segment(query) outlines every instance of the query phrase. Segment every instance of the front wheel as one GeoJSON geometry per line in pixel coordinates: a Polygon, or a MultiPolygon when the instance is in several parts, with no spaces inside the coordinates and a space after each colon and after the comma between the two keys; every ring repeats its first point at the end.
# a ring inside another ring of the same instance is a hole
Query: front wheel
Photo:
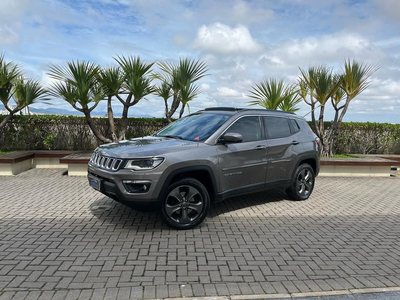
{"type": "Polygon", "coordinates": [[[313,168],[308,164],[301,164],[297,169],[294,174],[292,183],[290,187],[286,191],[290,198],[294,200],[299,201],[308,199],[312,192],[314,187],[315,180],[315,176],[313,168]]]}
{"type": "Polygon", "coordinates": [[[177,229],[190,229],[196,227],[205,219],[210,207],[210,198],[207,190],[202,183],[195,179],[191,178],[184,178],[170,185],[167,192],[167,195],[162,204],[161,211],[161,215],[165,223],[171,227],[177,229]]]}

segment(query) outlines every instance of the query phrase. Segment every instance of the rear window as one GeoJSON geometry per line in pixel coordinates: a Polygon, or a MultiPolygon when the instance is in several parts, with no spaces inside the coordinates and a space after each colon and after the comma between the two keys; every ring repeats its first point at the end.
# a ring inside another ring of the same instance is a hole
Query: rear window
{"type": "Polygon", "coordinates": [[[292,126],[293,132],[294,133],[296,133],[300,131],[300,128],[297,122],[295,121],[297,120],[291,119],[290,118],[290,122],[292,126]]]}
{"type": "Polygon", "coordinates": [[[290,136],[292,134],[290,128],[289,123],[287,118],[273,117],[268,117],[262,117],[264,118],[264,122],[265,130],[269,139],[281,138],[290,136]]]}

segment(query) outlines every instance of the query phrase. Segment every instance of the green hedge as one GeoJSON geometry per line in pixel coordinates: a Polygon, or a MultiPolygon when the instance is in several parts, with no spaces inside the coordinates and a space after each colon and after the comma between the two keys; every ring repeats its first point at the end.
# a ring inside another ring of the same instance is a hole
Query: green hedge
{"type": "MultiPolygon", "coordinates": [[[[26,116],[17,115],[2,129],[0,129],[0,150],[6,151],[9,150],[93,150],[102,143],[94,137],[84,117],[74,116],[40,115],[26,116]]],[[[126,136],[128,138],[143,136],[151,134],[159,130],[168,124],[167,120],[160,118],[128,118],[128,126],[126,136]]],[[[105,136],[110,136],[110,130],[107,118],[92,118],[100,130],[105,136]]],[[[114,120],[118,129],[121,119],[117,118],[114,120]]],[[[0,115],[0,122],[5,116],[0,115]]]]}
{"type": "MultiPolygon", "coordinates": [[[[13,119],[7,126],[0,130],[0,151],[21,150],[92,150],[101,144],[93,135],[84,117],[72,116],[38,115],[32,116],[24,116],[16,115],[13,119]]],[[[342,123],[341,132],[335,144],[335,154],[341,154],[355,153],[366,154],[400,154],[400,124],[348,122],[350,123],[342,123]]],[[[168,124],[165,118],[129,118],[128,123],[127,138],[143,136],[151,134],[159,130],[168,124]]],[[[110,136],[109,124],[107,118],[93,118],[96,124],[104,135],[110,136]]],[[[325,128],[327,129],[331,126],[331,122],[325,122],[325,128]]],[[[115,120],[117,128],[121,120],[117,117],[115,120]]],[[[0,114],[0,122],[5,116],[0,114]]]]}
{"type": "MultiPolygon", "coordinates": [[[[334,147],[334,154],[400,154],[400,124],[381,123],[361,122],[344,122],[341,126],[341,130],[339,136],[335,142],[334,147]]],[[[324,125],[327,131],[331,126],[332,122],[325,122],[324,125]]],[[[312,128],[311,121],[309,123],[312,128]]]]}

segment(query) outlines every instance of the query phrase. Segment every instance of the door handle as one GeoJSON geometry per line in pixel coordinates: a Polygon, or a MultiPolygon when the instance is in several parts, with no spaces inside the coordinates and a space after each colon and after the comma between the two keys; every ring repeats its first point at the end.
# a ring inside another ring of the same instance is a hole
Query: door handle
{"type": "Polygon", "coordinates": [[[295,145],[297,145],[301,142],[294,140],[296,141],[292,141],[292,144],[295,145]]]}
{"type": "Polygon", "coordinates": [[[267,146],[263,145],[259,145],[255,147],[254,150],[262,150],[267,148],[267,146]]]}

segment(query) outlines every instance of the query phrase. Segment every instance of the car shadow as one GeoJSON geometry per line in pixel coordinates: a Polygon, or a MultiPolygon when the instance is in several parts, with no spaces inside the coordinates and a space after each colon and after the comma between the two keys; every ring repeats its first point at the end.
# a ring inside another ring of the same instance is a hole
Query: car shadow
{"type": "MultiPolygon", "coordinates": [[[[161,229],[169,228],[167,225],[163,224],[160,213],[158,211],[152,212],[139,212],[116,201],[106,196],[94,202],[90,205],[90,209],[93,215],[98,219],[104,222],[127,228],[138,228],[138,230],[161,229]]],[[[221,215],[259,205],[286,200],[289,200],[289,198],[284,190],[271,190],[263,192],[259,192],[231,198],[225,200],[219,203],[214,204],[211,206],[209,214],[207,218],[216,218],[221,215]]],[[[204,222],[198,227],[204,226],[204,222]]]]}

